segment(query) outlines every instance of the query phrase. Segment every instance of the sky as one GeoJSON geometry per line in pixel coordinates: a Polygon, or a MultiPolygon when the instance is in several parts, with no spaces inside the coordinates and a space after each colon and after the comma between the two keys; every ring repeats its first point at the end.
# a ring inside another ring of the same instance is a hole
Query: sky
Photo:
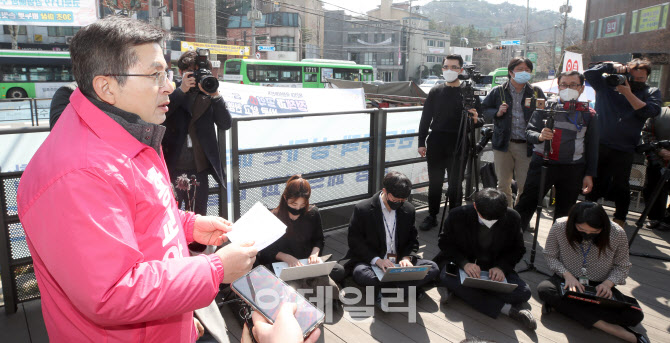
{"type": "MultiPolygon", "coordinates": [[[[380,0],[323,0],[325,9],[336,10],[344,8],[357,12],[364,13],[369,10],[376,8],[381,2],[380,0]],[[336,6],[325,4],[327,3],[333,4],[343,8],[334,7],[336,6]]],[[[565,3],[566,0],[549,1],[545,0],[530,0],[530,7],[540,10],[554,10],[558,12],[560,5],[565,3]]],[[[572,12],[569,16],[583,21],[585,16],[586,0],[570,0],[570,4],[573,8],[572,12]]],[[[485,0],[488,2],[498,4],[506,2],[526,7],[527,0],[485,0]]],[[[413,5],[424,5],[432,1],[430,0],[420,0],[416,1],[413,1],[413,5]]],[[[404,2],[397,0],[393,2],[404,2]]],[[[454,2],[458,0],[448,0],[454,2]]]]}

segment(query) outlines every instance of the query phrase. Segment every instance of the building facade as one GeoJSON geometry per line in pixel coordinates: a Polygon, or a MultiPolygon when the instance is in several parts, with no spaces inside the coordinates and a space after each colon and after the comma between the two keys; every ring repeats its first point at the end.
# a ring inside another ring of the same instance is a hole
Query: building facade
{"type": "Polygon", "coordinates": [[[344,11],[325,11],[326,24],[324,56],[326,59],[354,61],[359,64],[371,65],[374,69],[375,79],[387,82],[401,80],[402,63],[402,34],[397,28],[399,21],[385,21],[361,19],[345,15],[344,11]]]}
{"type": "MultiPolygon", "coordinates": [[[[275,51],[259,52],[261,59],[296,61],[302,60],[303,51],[301,41],[303,29],[301,31],[301,14],[294,12],[274,12],[263,14],[261,20],[255,22],[256,30],[256,46],[262,46],[269,45],[274,46],[275,51]]],[[[230,16],[227,30],[227,44],[235,45],[252,46],[252,34],[251,23],[246,16],[230,16]]],[[[251,57],[255,59],[255,55],[251,57]]]]}
{"type": "Polygon", "coordinates": [[[585,26],[583,40],[584,65],[593,62],[610,60],[624,63],[638,57],[645,57],[651,60],[653,65],[648,84],[661,90],[664,101],[670,101],[670,30],[668,26],[668,11],[670,7],[670,3],[666,0],[611,1],[605,0],[588,0],[585,17],[585,26]]]}

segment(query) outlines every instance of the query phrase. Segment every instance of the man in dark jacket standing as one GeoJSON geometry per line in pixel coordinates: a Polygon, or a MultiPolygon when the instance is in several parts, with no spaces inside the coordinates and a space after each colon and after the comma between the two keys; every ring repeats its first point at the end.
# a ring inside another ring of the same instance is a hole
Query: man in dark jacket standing
{"type": "Polygon", "coordinates": [[[590,201],[594,201],[609,194],[614,200],[616,209],[614,215],[614,221],[624,228],[630,202],[630,189],[629,180],[636,146],[640,139],[640,133],[647,119],[657,116],[661,110],[661,93],[659,89],[647,86],[646,82],[651,72],[651,64],[648,60],[640,59],[634,59],[626,65],[612,62],[600,64],[584,72],[586,79],[596,92],[596,102],[595,109],[599,116],[600,140],[598,170],[593,192],[586,199],[590,201]],[[632,77],[631,81],[626,80],[624,84],[614,87],[608,86],[603,78],[603,73],[612,74],[617,73],[621,74],[628,73],[632,77]]]}
{"type": "Polygon", "coordinates": [[[507,207],[506,196],[501,191],[491,188],[485,188],[474,195],[474,205],[467,205],[451,210],[445,221],[444,229],[439,238],[438,245],[446,262],[455,264],[458,270],[450,271],[447,264],[440,273],[440,286],[445,287],[478,311],[493,318],[502,313],[521,323],[528,328],[534,330],[537,326],[534,318],[529,310],[522,309],[520,305],[530,299],[531,293],[529,286],[518,276],[514,269],[526,251],[518,213],[507,207]],[[472,278],[487,277],[494,281],[505,281],[517,285],[516,289],[510,293],[502,293],[464,286],[461,281],[460,270],[472,278]],[[449,275],[454,271],[457,275],[449,275]]]}
{"type": "MultiPolygon", "coordinates": [[[[428,197],[429,209],[429,214],[419,228],[423,230],[428,230],[437,225],[437,217],[439,211],[445,172],[446,167],[448,178],[448,196],[449,208],[454,208],[460,206],[462,202],[462,180],[457,179],[458,170],[466,167],[460,164],[459,134],[463,115],[463,99],[461,89],[462,84],[457,76],[463,71],[463,58],[459,55],[449,55],[443,61],[442,70],[446,82],[431,89],[424,105],[419,127],[419,143],[418,153],[427,159],[429,182],[429,193],[428,197]],[[429,136],[429,127],[431,131],[429,136]]],[[[483,121],[478,117],[481,107],[479,97],[476,97],[475,108],[469,109],[469,115],[473,117],[474,127],[479,127],[483,125],[483,121]]],[[[467,156],[463,156],[463,160],[467,162],[467,156]]]]}
{"type": "MultiPolygon", "coordinates": [[[[645,201],[647,204],[651,201],[650,197],[661,179],[663,168],[668,168],[670,159],[670,149],[659,147],[647,154],[650,158],[646,171],[646,178],[644,190],[645,201]]],[[[642,143],[649,144],[670,140],[670,108],[664,107],[659,116],[648,119],[642,131],[642,143]]],[[[668,190],[669,186],[667,182],[662,187],[661,191],[653,205],[648,217],[649,221],[649,228],[665,231],[670,230],[670,217],[665,214],[667,206],[668,190]]]]}
{"type": "Polygon", "coordinates": [[[558,77],[558,84],[561,110],[569,113],[558,113],[554,115],[554,130],[545,127],[545,123],[548,116],[546,112],[535,111],[527,127],[527,141],[534,145],[534,153],[531,160],[524,190],[514,208],[520,215],[522,227],[527,228],[537,205],[538,193],[546,194],[553,185],[556,190],[556,198],[554,216],[554,220],[568,215],[570,208],[575,204],[580,193],[588,194],[593,189],[593,178],[596,174],[597,169],[599,136],[596,112],[580,103],[575,102],[584,90],[584,76],[577,71],[561,73],[558,77]],[[545,185],[540,184],[545,145],[545,141],[551,141],[545,185]],[[571,101],[576,108],[570,112],[571,101]]]}
{"type": "Polygon", "coordinates": [[[200,84],[196,83],[194,73],[197,68],[195,61],[196,55],[195,51],[187,51],[179,58],[178,67],[182,76],[182,81],[170,96],[170,102],[166,120],[163,125],[167,128],[163,142],[164,156],[173,184],[177,177],[183,174],[190,176],[195,175],[197,184],[190,186],[195,188],[194,212],[203,215],[207,214],[207,205],[209,184],[208,175],[212,175],[219,184],[225,183],[225,176],[217,139],[216,127],[223,130],[231,128],[231,117],[219,92],[208,93],[203,90],[200,84]]]}
{"type": "Polygon", "coordinates": [[[535,108],[533,99],[546,99],[541,89],[530,85],[529,81],[532,76],[533,64],[529,59],[513,58],[508,65],[509,81],[492,89],[483,102],[484,116],[488,122],[493,122],[494,126],[493,136],[491,140],[494,154],[494,163],[499,189],[506,194],[509,206],[514,207],[511,187],[513,178],[517,181],[517,201],[522,193],[526,178],[532,149],[526,141],[525,129],[535,108]]]}

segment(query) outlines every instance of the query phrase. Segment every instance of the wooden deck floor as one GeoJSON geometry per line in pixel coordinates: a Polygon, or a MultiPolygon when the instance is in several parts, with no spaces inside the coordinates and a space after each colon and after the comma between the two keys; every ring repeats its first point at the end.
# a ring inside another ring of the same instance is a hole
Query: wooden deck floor
{"type": "MultiPolygon", "coordinates": [[[[533,296],[529,302],[532,311],[538,322],[538,328],[534,332],[522,328],[515,322],[504,316],[494,320],[474,310],[455,297],[447,304],[440,304],[440,297],[435,287],[427,290],[428,297],[423,298],[417,305],[416,323],[409,323],[408,313],[386,313],[376,310],[374,316],[361,320],[353,319],[341,310],[335,313],[331,322],[323,325],[321,342],[458,342],[470,336],[502,342],[619,342],[615,338],[597,330],[586,330],[577,323],[557,313],[541,315],[541,304],[535,290],[538,283],[546,277],[534,271],[520,274],[533,290],[533,296]]],[[[643,309],[645,317],[638,329],[645,332],[652,342],[670,342],[670,263],[638,257],[630,257],[633,264],[626,285],[618,287],[623,293],[637,298],[643,309]]],[[[48,342],[38,300],[22,304],[17,314],[7,316],[0,310],[0,342],[48,342]]],[[[642,229],[631,251],[670,256],[670,232],[654,232],[642,229]]],[[[346,229],[327,233],[324,254],[331,254],[338,260],[347,252],[346,229]]],[[[421,252],[425,258],[432,258],[437,252],[437,228],[427,232],[420,232],[421,252]]],[[[551,221],[545,212],[539,233],[536,264],[539,268],[548,271],[542,254],[542,250],[551,221]]],[[[241,330],[231,310],[224,305],[222,312],[226,321],[231,341],[239,341],[241,330]]],[[[634,229],[632,220],[636,214],[629,214],[629,226],[625,229],[630,235],[634,229]]],[[[529,257],[532,236],[526,232],[525,237],[529,257]]],[[[425,210],[417,212],[417,224],[421,222],[426,214],[425,210]]],[[[521,262],[516,269],[524,268],[525,264],[521,262]]]]}

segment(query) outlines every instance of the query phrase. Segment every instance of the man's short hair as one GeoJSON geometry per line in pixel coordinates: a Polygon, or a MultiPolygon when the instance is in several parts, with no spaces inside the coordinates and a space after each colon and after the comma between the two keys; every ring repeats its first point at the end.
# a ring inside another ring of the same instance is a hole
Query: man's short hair
{"type": "Polygon", "coordinates": [[[571,71],[563,72],[558,75],[558,81],[557,81],[560,85],[561,78],[564,77],[575,76],[579,76],[580,84],[583,85],[584,85],[585,80],[585,76],[581,73],[579,71],[573,70],[571,71]]]}
{"type": "Polygon", "coordinates": [[[507,210],[507,198],[504,193],[494,188],[485,188],[478,192],[474,196],[474,202],[478,212],[485,220],[497,220],[503,217],[507,210]]]}
{"type": "MultiPolygon", "coordinates": [[[[81,28],[74,36],[70,46],[73,74],[83,94],[97,98],[93,85],[93,79],[99,75],[111,75],[126,74],[131,67],[138,63],[139,58],[133,48],[136,46],[151,43],[161,44],[168,36],[167,32],[145,22],[119,16],[109,16],[81,28]]],[[[127,77],[123,76],[114,76],[120,85],[124,84],[127,77]]]]}
{"type": "Polygon", "coordinates": [[[523,63],[525,63],[529,68],[532,73],[533,69],[533,64],[531,60],[526,58],[516,57],[511,59],[508,65],[508,75],[511,79],[511,74],[516,67],[517,66],[523,63]]]}
{"type": "Polygon", "coordinates": [[[462,67],[464,62],[462,56],[459,54],[449,54],[451,55],[447,55],[443,60],[442,64],[444,67],[444,63],[447,61],[445,60],[456,60],[459,62],[459,66],[462,67]]]}
{"type": "Polygon", "coordinates": [[[651,67],[652,65],[651,61],[645,58],[636,58],[629,62],[627,65],[630,70],[644,70],[647,72],[647,76],[651,75],[652,69],[651,67]]]}
{"type": "MultiPolygon", "coordinates": [[[[196,58],[197,55],[195,50],[190,50],[185,52],[180,56],[180,57],[177,64],[180,71],[182,72],[190,68],[195,68],[196,58]]],[[[212,65],[210,60],[208,60],[208,69],[212,70],[212,65]]]]}
{"type": "Polygon", "coordinates": [[[410,197],[412,185],[410,180],[403,174],[396,171],[392,171],[385,175],[383,182],[383,186],[387,192],[391,194],[395,197],[404,199],[410,197]]]}

